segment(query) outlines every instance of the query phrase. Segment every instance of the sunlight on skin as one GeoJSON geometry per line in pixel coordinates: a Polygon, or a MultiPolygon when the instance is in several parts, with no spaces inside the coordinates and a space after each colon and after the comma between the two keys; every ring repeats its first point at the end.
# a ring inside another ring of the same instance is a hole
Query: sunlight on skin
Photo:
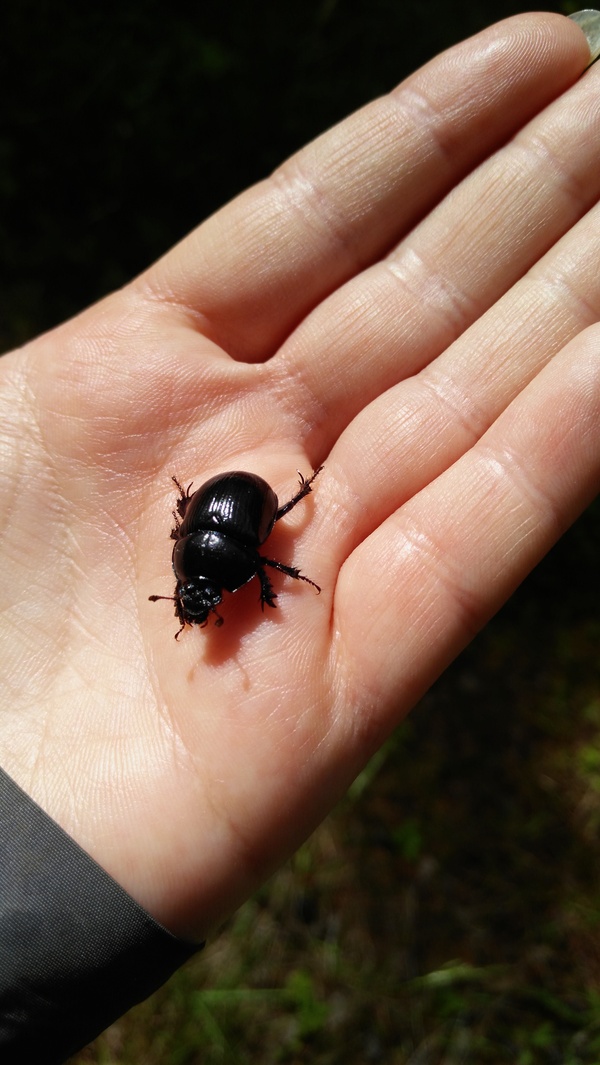
{"type": "Polygon", "coordinates": [[[3,680],[8,696],[0,730],[0,760],[5,769],[139,901],[174,932],[199,938],[243,900],[317,825],[390,731],[594,495],[598,487],[600,169],[597,165],[599,68],[585,73],[590,53],[578,26],[559,15],[534,14],[509,19],[440,56],[383,99],[372,102],[211,218],[130,286],[1,361],[0,404],[4,466],[1,491],[5,586],[0,628],[3,680]],[[172,602],[148,603],[149,595],[173,596],[171,517],[178,496],[170,478],[198,486],[216,473],[242,469],[265,478],[283,503],[295,494],[298,469],[306,476],[323,462],[313,493],[274,527],[268,554],[310,576],[323,592],[272,571],[278,609],[261,611],[257,579],[222,600],[223,626],[188,627],[176,642],[172,602]]]}

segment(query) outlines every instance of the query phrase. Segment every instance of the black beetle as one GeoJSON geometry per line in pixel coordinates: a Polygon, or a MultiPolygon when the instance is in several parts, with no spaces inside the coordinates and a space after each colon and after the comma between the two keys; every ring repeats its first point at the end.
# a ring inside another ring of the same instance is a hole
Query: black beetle
{"type": "Polygon", "coordinates": [[[173,516],[176,522],[170,537],[175,540],[172,557],[173,568],[177,581],[174,597],[151,595],[149,600],[169,599],[175,602],[175,614],[181,626],[175,636],[176,640],[187,624],[205,626],[211,613],[216,615],[215,626],[224,623],[216,608],[221,603],[223,589],[233,593],[257,575],[261,586],[260,602],[274,608],[276,596],[264,567],[269,566],[297,579],[310,584],[320,592],[320,587],[297,569],[259,554],[258,548],[267,540],[275,523],[312,491],[311,484],[323,467],[319,467],[307,480],[300,474],[300,488],[288,503],[279,508],[277,495],[265,480],[254,474],[236,471],[218,475],[208,480],[195,492],[190,495],[191,483],[185,490],[174,476],[173,479],[180,493],[173,516]]]}

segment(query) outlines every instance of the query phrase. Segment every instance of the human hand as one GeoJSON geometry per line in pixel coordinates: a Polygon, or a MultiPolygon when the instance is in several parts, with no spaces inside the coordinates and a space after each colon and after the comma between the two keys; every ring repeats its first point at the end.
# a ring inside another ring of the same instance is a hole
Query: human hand
{"type": "Polygon", "coordinates": [[[323,137],[208,221],[142,277],[77,318],[1,360],[1,403],[5,462],[1,485],[3,574],[2,671],[6,701],[0,724],[0,764],[143,905],[176,934],[198,937],[239,903],[317,824],[389,732],[595,494],[599,470],[600,349],[598,67],[579,79],[589,55],[576,26],[557,15],[526,15],[505,22],[450,51],[323,137]],[[176,622],[168,603],[149,604],[149,594],[172,595],[170,515],[176,499],[170,475],[195,485],[224,470],[245,469],[265,477],[285,503],[298,479],[324,462],[312,495],[274,528],[267,552],[319,582],[322,594],[275,573],[278,609],[260,613],[256,580],[225,600],[223,627],[189,628],[175,641],[176,622]]]}

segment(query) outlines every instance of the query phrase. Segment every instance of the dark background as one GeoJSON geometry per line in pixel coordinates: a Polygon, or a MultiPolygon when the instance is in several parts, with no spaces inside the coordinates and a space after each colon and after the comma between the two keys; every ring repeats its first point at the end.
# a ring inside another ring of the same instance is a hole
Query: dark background
{"type": "Polygon", "coordinates": [[[268,174],[289,153],[363,103],[384,92],[437,52],[496,20],[528,8],[520,3],[434,2],[405,5],[395,0],[282,0],[178,3],[147,0],[127,3],[10,2],[0,17],[0,101],[0,344],[4,349],[59,321],[130,278],[236,192],[268,174]]]}
{"type": "MultiPolygon", "coordinates": [[[[235,919],[199,960],[80,1055],[80,1061],[139,1065],[195,1065],[200,1062],[385,1063],[420,1065],[458,1062],[575,1065],[600,1061],[600,730],[598,505],[587,512],[434,688],[357,783],[347,799],[300,853],[235,919]]],[[[244,187],[264,177],[291,152],[360,105],[387,90],[438,51],[500,18],[528,9],[527,4],[461,2],[401,4],[396,0],[323,0],[209,3],[32,3],[11,3],[0,17],[0,348],[17,345],[120,285],[244,187]]],[[[547,9],[567,13],[586,5],[550,4],[547,9]]]]}

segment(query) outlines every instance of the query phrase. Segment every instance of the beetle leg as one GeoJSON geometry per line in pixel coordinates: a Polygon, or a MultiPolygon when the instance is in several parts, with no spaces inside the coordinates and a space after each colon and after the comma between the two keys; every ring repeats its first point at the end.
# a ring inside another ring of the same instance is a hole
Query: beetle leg
{"type": "Polygon", "coordinates": [[[312,483],[323,468],[323,466],[319,466],[308,479],[305,479],[301,472],[297,470],[300,480],[300,487],[297,493],[289,502],[278,509],[274,521],[276,522],[287,513],[302,499],[312,491],[311,487],[312,483]]]}
{"type": "MultiPolygon", "coordinates": [[[[171,476],[173,481],[180,493],[180,497],[177,501],[176,505],[179,516],[183,519],[191,497],[190,494],[190,489],[192,488],[193,482],[190,483],[185,490],[178,480],[175,476],[171,476]]],[[[179,523],[178,519],[174,512],[174,516],[176,523],[176,527],[171,534],[172,538],[177,539],[176,533],[179,523]]]]}
{"type": "MultiPolygon", "coordinates": [[[[274,609],[276,606],[275,600],[277,596],[273,589],[272,585],[264,569],[260,568],[257,571],[257,575],[260,581],[261,587],[261,594],[260,596],[261,608],[264,612],[264,607],[265,603],[274,609]]],[[[267,559],[259,558],[260,563],[268,563],[267,559]]]]}
{"type": "Polygon", "coordinates": [[[224,619],[218,612],[215,607],[213,607],[206,619],[206,620],[199,624],[201,628],[206,628],[209,623],[210,613],[214,613],[216,615],[216,619],[214,623],[215,627],[221,627],[224,623],[224,619]]]}
{"type": "Polygon", "coordinates": [[[172,516],[174,520],[174,526],[170,534],[170,538],[174,540],[178,540],[180,538],[179,533],[181,522],[179,516],[176,511],[172,511],[172,516]]]}
{"type": "Polygon", "coordinates": [[[178,640],[180,633],[184,631],[187,624],[182,602],[180,597],[177,593],[173,598],[175,603],[175,610],[174,612],[176,617],[179,621],[181,626],[175,635],[174,639],[178,640]]]}
{"type": "Polygon", "coordinates": [[[300,571],[296,568],[265,557],[260,557],[260,561],[263,565],[267,565],[278,570],[295,579],[303,581],[311,585],[320,593],[321,589],[314,581],[300,573],[300,571]]]}

